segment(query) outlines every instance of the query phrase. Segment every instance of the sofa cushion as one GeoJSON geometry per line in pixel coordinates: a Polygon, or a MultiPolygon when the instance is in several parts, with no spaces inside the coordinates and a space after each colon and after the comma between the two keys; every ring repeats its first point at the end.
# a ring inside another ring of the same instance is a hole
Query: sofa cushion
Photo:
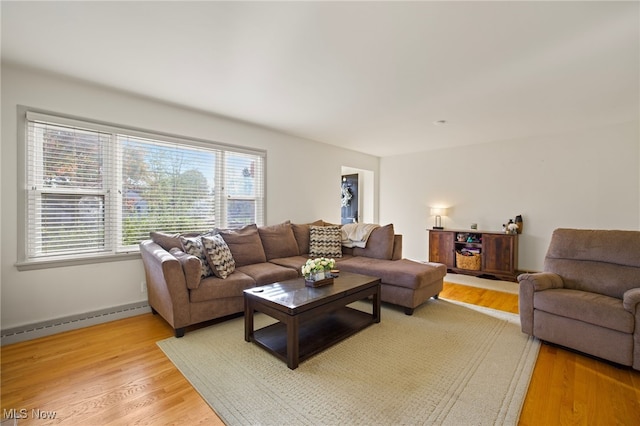
{"type": "Polygon", "coordinates": [[[534,293],[534,309],[569,318],[630,334],[634,332],[634,316],[623,308],[622,300],[600,294],[568,289],[550,289],[534,293]]]}
{"type": "Polygon", "coordinates": [[[251,224],[239,229],[217,229],[216,232],[221,235],[227,244],[232,254],[236,267],[257,263],[261,263],[266,262],[266,257],[258,231],[257,225],[251,224]]]}
{"type": "Polygon", "coordinates": [[[278,265],[292,269],[297,271],[298,275],[301,276],[301,268],[309,258],[308,256],[301,255],[295,256],[280,258],[276,258],[269,260],[269,262],[278,265]]]}
{"type": "Polygon", "coordinates": [[[169,251],[174,248],[182,250],[183,246],[178,233],[170,234],[162,232],[153,231],[149,233],[152,241],[160,246],[167,251],[169,251]]]}
{"type": "Polygon", "coordinates": [[[201,266],[201,278],[205,278],[213,275],[213,271],[209,265],[201,238],[200,236],[187,237],[182,235],[179,238],[182,244],[183,251],[196,257],[199,259],[201,266]]]}
{"type": "Polygon", "coordinates": [[[264,250],[267,260],[286,257],[295,256],[299,255],[299,249],[290,221],[285,222],[277,225],[258,227],[258,231],[264,250]]]}
{"type": "Polygon", "coordinates": [[[187,287],[190,289],[198,288],[201,280],[201,264],[199,258],[190,254],[186,253],[180,248],[173,247],[175,248],[170,249],[170,253],[181,263],[185,277],[187,287]]]}
{"type": "Polygon", "coordinates": [[[310,236],[309,257],[323,257],[334,258],[342,256],[341,235],[341,231],[340,226],[310,226],[310,236]]]}
{"type": "Polygon", "coordinates": [[[298,272],[293,269],[266,262],[264,263],[256,263],[238,267],[237,270],[249,276],[254,279],[257,285],[264,285],[296,278],[298,277],[298,272]]]}
{"type": "Polygon", "coordinates": [[[213,272],[213,274],[222,279],[228,278],[226,277],[235,271],[235,261],[229,248],[222,236],[218,235],[211,236],[203,236],[202,240],[207,260],[213,272]]]}
{"type": "Polygon", "coordinates": [[[392,223],[375,229],[371,233],[364,248],[353,247],[353,256],[364,256],[372,258],[391,260],[393,255],[394,241],[394,228],[392,223]]]}
{"type": "Polygon", "coordinates": [[[157,231],[150,231],[150,237],[153,242],[159,245],[164,249],[169,252],[173,248],[178,248],[182,250],[184,248],[180,236],[189,237],[197,237],[203,235],[211,235],[211,231],[194,232],[184,233],[177,233],[171,234],[163,232],[157,231]]]}
{"type": "MultiPolygon", "coordinates": [[[[552,272],[562,277],[563,285],[566,288],[597,293],[621,299],[626,291],[640,286],[640,268],[626,266],[619,264],[594,261],[589,260],[557,259],[546,257],[544,264],[544,271],[552,272]]],[[[624,250],[622,245],[619,250],[624,250]]],[[[638,234],[640,239],[640,231],[638,234]]]]}
{"type": "Polygon", "coordinates": [[[233,274],[229,275],[227,279],[223,279],[213,276],[201,280],[200,286],[196,289],[189,292],[190,302],[203,302],[215,299],[236,298],[243,296],[243,290],[254,287],[256,282],[250,277],[236,270],[233,274]]]}
{"type": "Polygon", "coordinates": [[[336,226],[341,227],[341,225],[339,224],[328,222],[322,220],[322,225],[320,226],[326,226],[324,227],[331,226],[336,226]]]}
{"type": "Polygon", "coordinates": [[[310,226],[323,226],[323,220],[318,220],[308,224],[292,224],[292,229],[294,233],[295,238],[298,245],[298,253],[301,255],[305,255],[309,253],[310,239],[310,226]]]}

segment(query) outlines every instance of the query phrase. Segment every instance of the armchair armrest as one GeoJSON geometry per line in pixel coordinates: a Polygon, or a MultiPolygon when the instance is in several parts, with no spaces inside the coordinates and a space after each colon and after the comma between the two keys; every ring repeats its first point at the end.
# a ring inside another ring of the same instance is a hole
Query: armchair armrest
{"type": "Polygon", "coordinates": [[[640,288],[636,287],[625,291],[623,295],[623,308],[634,315],[635,323],[635,330],[633,336],[634,343],[633,356],[633,362],[632,367],[637,370],[640,370],[640,293],[640,288]]]}
{"type": "Polygon", "coordinates": [[[517,278],[521,287],[523,285],[532,287],[533,291],[542,291],[544,290],[563,287],[563,281],[560,275],[549,272],[539,272],[541,273],[521,274],[517,278]]]}
{"type": "Polygon", "coordinates": [[[563,288],[563,280],[559,275],[549,272],[539,272],[541,273],[524,274],[518,275],[519,289],[519,309],[522,331],[533,336],[533,313],[534,309],[533,302],[535,292],[556,288],[563,288]]]}
{"type": "Polygon", "coordinates": [[[635,315],[640,313],[637,308],[640,303],[640,288],[633,288],[626,291],[623,295],[623,305],[624,309],[631,313],[635,315]]]}

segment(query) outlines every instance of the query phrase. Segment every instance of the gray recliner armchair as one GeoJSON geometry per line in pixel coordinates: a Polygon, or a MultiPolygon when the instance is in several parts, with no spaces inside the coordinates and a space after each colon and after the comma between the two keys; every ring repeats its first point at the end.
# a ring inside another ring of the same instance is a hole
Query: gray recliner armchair
{"type": "Polygon", "coordinates": [[[519,275],[519,307],[522,331],[537,338],[623,365],[640,371],[640,231],[555,229],[544,262],[544,271],[539,273],[519,275]]]}

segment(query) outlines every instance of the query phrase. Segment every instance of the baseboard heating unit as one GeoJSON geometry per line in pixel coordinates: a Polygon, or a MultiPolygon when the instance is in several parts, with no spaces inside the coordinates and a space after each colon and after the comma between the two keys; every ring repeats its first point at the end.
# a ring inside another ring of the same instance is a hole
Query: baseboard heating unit
{"type": "Polygon", "coordinates": [[[150,308],[147,302],[139,302],[106,309],[61,318],[17,327],[5,330],[1,330],[0,339],[1,345],[10,344],[33,339],[98,324],[151,312],[150,308]]]}

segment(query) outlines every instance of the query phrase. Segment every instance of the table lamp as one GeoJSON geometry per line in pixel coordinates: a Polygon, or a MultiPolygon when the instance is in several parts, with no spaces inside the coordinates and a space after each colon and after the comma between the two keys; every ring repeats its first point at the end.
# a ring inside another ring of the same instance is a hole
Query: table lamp
{"type": "Polygon", "coordinates": [[[442,225],[441,216],[446,216],[447,212],[446,208],[435,207],[431,207],[430,212],[431,216],[435,216],[435,224],[432,229],[444,229],[442,225]]]}

